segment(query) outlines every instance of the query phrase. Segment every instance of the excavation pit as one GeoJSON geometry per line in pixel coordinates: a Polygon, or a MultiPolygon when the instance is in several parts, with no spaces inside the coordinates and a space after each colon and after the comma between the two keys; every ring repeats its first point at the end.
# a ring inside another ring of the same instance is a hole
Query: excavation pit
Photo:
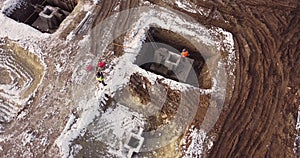
{"type": "Polygon", "coordinates": [[[46,6],[45,9],[39,14],[43,14],[49,16],[53,13],[54,10],[51,8],[46,6]]]}
{"type": "Polygon", "coordinates": [[[173,53],[172,54],[170,53],[166,60],[167,61],[170,63],[174,64],[178,64],[179,60],[180,60],[180,56],[173,53]]]}
{"type": "Polygon", "coordinates": [[[212,80],[210,75],[206,64],[204,58],[196,47],[187,39],[180,35],[169,30],[159,28],[151,27],[148,31],[146,35],[146,39],[139,54],[136,59],[135,64],[146,70],[165,77],[166,78],[185,83],[198,87],[205,89],[208,89],[212,87],[212,80]],[[181,54],[182,49],[186,49],[190,52],[188,57],[182,57],[181,54]]]}
{"type": "Polygon", "coordinates": [[[17,0],[14,4],[10,5],[3,8],[3,12],[6,16],[11,18],[19,22],[21,22],[31,26],[42,32],[51,33],[55,32],[56,30],[62,22],[73,10],[77,4],[77,0],[72,0],[67,2],[56,0],[47,0],[43,1],[35,0],[17,0]]]}
{"type": "Polygon", "coordinates": [[[140,140],[134,137],[131,137],[128,143],[128,147],[129,146],[133,148],[137,148],[139,144],[140,140]]]}

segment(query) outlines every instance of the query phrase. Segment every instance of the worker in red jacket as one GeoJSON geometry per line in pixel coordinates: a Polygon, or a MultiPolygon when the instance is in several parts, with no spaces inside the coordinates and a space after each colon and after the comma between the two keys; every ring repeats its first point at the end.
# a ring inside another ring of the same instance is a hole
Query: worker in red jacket
{"type": "Polygon", "coordinates": [[[103,61],[102,61],[98,63],[98,67],[101,69],[104,69],[106,65],[107,64],[103,61]]]}

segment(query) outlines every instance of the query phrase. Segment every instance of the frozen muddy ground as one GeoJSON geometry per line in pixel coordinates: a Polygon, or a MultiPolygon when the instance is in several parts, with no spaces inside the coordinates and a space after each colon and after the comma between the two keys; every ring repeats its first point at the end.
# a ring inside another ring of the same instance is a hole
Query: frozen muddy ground
{"type": "MultiPolygon", "coordinates": [[[[224,87],[228,90],[224,98],[225,102],[223,111],[208,111],[208,115],[221,114],[219,119],[207,117],[211,121],[218,123],[210,130],[206,130],[210,124],[198,125],[195,120],[177,140],[173,140],[169,146],[150,152],[141,153],[137,156],[160,157],[180,156],[191,157],[203,156],[214,157],[223,156],[227,157],[238,156],[259,157],[266,156],[295,157],[299,150],[299,143],[296,137],[296,124],[299,95],[299,46],[299,6],[298,2],[274,2],[246,1],[236,2],[219,1],[215,2],[207,1],[158,1],[154,0],[146,1],[129,0],[127,1],[96,1],[97,5],[87,1],[80,1],[70,16],[65,20],[54,34],[43,34],[30,27],[12,20],[1,14],[0,19],[2,23],[0,34],[1,38],[7,37],[28,51],[37,55],[45,68],[45,75],[34,96],[26,106],[8,123],[1,123],[0,148],[2,156],[7,157],[105,157],[124,157],[127,151],[122,149],[128,131],[137,127],[144,126],[147,122],[147,118],[126,105],[115,104],[114,99],[129,84],[131,75],[135,72],[148,79],[149,83],[140,87],[141,91],[135,93],[142,93],[161,76],[149,73],[132,64],[140,48],[149,24],[154,24],[181,34],[196,37],[196,42],[201,42],[215,47],[222,56],[222,60],[209,59],[215,68],[224,67],[230,84],[220,88],[220,79],[215,78],[213,88],[204,90],[198,89],[193,90],[205,95],[220,92],[224,87]],[[110,62],[110,68],[106,69],[108,86],[102,87],[94,80],[94,72],[87,72],[85,67],[89,64],[95,65],[100,58],[105,59],[110,62]],[[140,6],[171,8],[193,17],[195,20],[179,18],[166,8],[164,13],[149,10],[148,14],[136,14],[129,12],[116,16],[116,12],[140,6]],[[71,31],[79,25],[84,15],[88,10],[92,15],[92,22],[88,21],[78,35],[71,31]],[[111,42],[122,44],[124,48],[111,44],[111,42]],[[119,33],[125,30],[130,29],[124,34],[119,33]],[[110,22],[106,17],[112,17],[110,22]]],[[[161,85],[168,84],[170,94],[177,96],[178,92],[189,91],[191,87],[171,80],[163,80],[161,85]]],[[[195,115],[203,119],[201,109],[195,115]]],[[[140,100],[131,100],[133,104],[139,104],[140,100]]],[[[220,77],[219,72],[215,71],[215,77],[220,77]]],[[[206,110],[207,106],[203,106],[202,110],[206,110]]]]}

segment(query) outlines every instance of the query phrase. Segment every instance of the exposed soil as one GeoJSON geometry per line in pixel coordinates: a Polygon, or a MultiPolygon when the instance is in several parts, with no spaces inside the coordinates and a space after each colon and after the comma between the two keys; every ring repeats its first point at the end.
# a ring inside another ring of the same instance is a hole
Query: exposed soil
{"type": "Polygon", "coordinates": [[[9,72],[8,71],[2,68],[0,68],[0,74],[2,74],[1,78],[0,79],[0,84],[9,84],[11,81],[11,77],[10,79],[9,72]]]}
{"type": "Polygon", "coordinates": [[[193,1],[197,7],[202,7],[210,10],[210,14],[206,16],[198,14],[192,14],[181,9],[174,5],[168,4],[161,1],[151,0],[150,2],[166,7],[177,9],[188,14],[207,27],[217,26],[225,29],[233,33],[236,46],[236,51],[239,55],[240,59],[236,73],[236,82],[232,98],[228,102],[229,104],[219,120],[215,131],[218,135],[215,143],[209,155],[211,157],[231,157],[235,156],[262,157],[266,156],[271,157],[294,157],[292,149],[294,140],[295,124],[286,122],[290,115],[295,120],[297,107],[290,101],[288,86],[299,89],[300,82],[299,73],[300,61],[299,63],[300,50],[299,43],[300,37],[299,32],[300,14],[299,3],[291,0],[283,2],[269,1],[245,1],[233,2],[193,1]],[[214,15],[218,15],[217,19],[214,15]]]}
{"type": "MultiPolygon", "coordinates": [[[[7,56],[11,55],[11,58],[16,60],[12,62],[18,63],[22,68],[21,71],[28,74],[32,79],[32,82],[31,82],[29,87],[25,89],[24,90],[21,97],[24,98],[28,97],[37,87],[39,83],[40,83],[44,72],[44,68],[37,55],[32,54],[32,53],[25,50],[19,46],[15,43],[6,39],[2,39],[5,41],[1,41],[1,45],[0,48],[7,50],[4,54],[2,51],[3,55],[7,55],[7,56]]],[[[25,85],[22,84],[25,84],[22,78],[17,82],[19,82],[21,87],[25,85]]],[[[4,75],[3,80],[8,81],[6,78],[6,80],[4,79],[8,76],[4,75]]]]}
{"type": "MultiPolygon", "coordinates": [[[[295,126],[295,122],[297,107],[293,101],[295,97],[291,91],[295,89],[299,89],[300,75],[299,50],[300,30],[299,26],[300,14],[299,3],[291,0],[287,1],[262,1],[248,0],[235,2],[233,1],[224,2],[220,1],[193,1],[197,7],[203,7],[211,11],[208,16],[196,14],[187,13],[201,23],[209,27],[214,26],[223,28],[233,33],[236,46],[236,50],[240,58],[236,74],[236,82],[234,89],[233,96],[228,101],[229,105],[220,118],[214,132],[218,134],[216,141],[208,156],[211,157],[295,157],[292,150],[294,140],[295,126]],[[217,19],[215,15],[219,15],[217,19]],[[287,87],[294,87],[290,89],[287,87]]],[[[186,12],[175,6],[164,3],[160,1],[152,0],[150,1],[163,6],[168,6],[181,11],[186,12]]]]}
{"type": "MultiPolygon", "coordinates": [[[[116,0],[114,1],[105,1],[97,6],[94,13],[95,15],[95,19],[93,24],[93,28],[94,27],[106,18],[113,14],[114,13],[128,9],[136,7],[138,7],[139,1],[137,0],[132,0],[126,1],[116,0]],[[118,6],[119,5],[121,6],[117,9],[119,10],[114,10],[115,7],[118,6]]],[[[124,34],[113,40],[113,43],[115,43],[115,44],[111,44],[108,48],[114,51],[115,53],[115,55],[119,56],[123,54],[123,47],[121,46],[124,42],[124,34]]],[[[130,13],[128,13],[126,14],[118,15],[118,21],[121,21],[120,25],[125,27],[129,25],[130,25],[130,21],[124,19],[127,19],[131,16],[130,13]]],[[[114,30],[117,29],[113,27],[112,34],[114,34],[119,30],[114,30]]],[[[97,50],[97,45],[93,48],[95,50],[97,50]]],[[[96,39],[99,37],[92,37],[96,39]]],[[[101,31],[105,31],[107,30],[103,30],[101,31]]],[[[94,34],[97,35],[99,34],[94,34]]]]}
{"type": "MultiPolygon", "coordinates": [[[[300,81],[299,43],[300,37],[299,31],[300,15],[299,2],[291,0],[284,1],[258,1],[254,0],[240,1],[191,1],[196,8],[201,7],[209,11],[208,16],[204,15],[191,13],[179,8],[175,5],[156,0],[150,0],[150,2],[164,7],[170,7],[186,13],[194,18],[202,24],[208,27],[217,26],[231,32],[234,36],[236,47],[236,51],[240,58],[236,72],[236,81],[233,94],[231,98],[227,100],[228,106],[223,112],[213,133],[217,133],[217,137],[213,147],[210,152],[208,157],[295,157],[292,150],[294,140],[296,111],[297,109],[296,104],[290,101],[295,97],[288,87],[293,87],[292,89],[299,89],[300,81]],[[289,122],[287,118],[294,120],[289,122]]],[[[130,4],[136,2],[127,0],[127,8],[132,7],[130,4]]]]}
{"type": "MultiPolygon", "coordinates": [[[[232,95],[226,102],[227,106],[223,111],[214,129],[210,134],[216,136],[213,148],[208,153],[207,157],[296,157],[292,150],[296,132],[295,128],[296,112],[298,108],[297,99],[299,98],[300,80],[300,3],[294,0],[280,1],[269,0],[265,1],[254,0],[228,1],[191,1],[197,8],[201,7],[211,12],[206,16],[199,13],[191,13],[179,8],[175,5],[158,0],[148,0],[152,3],[165,7],[170,7],[186,13],[194,18],[200,23],[208,27],[221,27],[231,32],[234,36],[236,51],[239,57],[236,73],[236,81],[232,95]]],[[[37,96],[27,110],[28,116],[9,126],[5,134],[10,134],[17,139],[7,141],[1,154],[7,156],[24,155],[28,157],[57,157],[58,149],[51,146],[62,131],[70,113],[73,109],[70,89],[61,89],[66,85],[70,85],[70,78],[73,66],[65,64],[65,73],[60,74],[55,71],[55,66],[64,56],[70,63],[74,62],[74,55],[77,51],[76,42],[72,45],[61,42],[61,44],[42,49],[48,53],[45,62],[49,66],[43,84],[39,89],[37,96]],[[20,134],[23,130],[35,137],[34,141],[23,145],[20,134]],[[71,47],[65,54],[61,54],[60,50],[67,47],[71,47]],[[40,146],[43,138],[47,138],[47,145],[40,146]],[[31,151],[35,154],[28,155],[31,151]],[[43,96],[45,101],[41,101],[43,96]],[[44,118],[40,120],[36,118],[44,118]]],[[[121,4],[120,10],[127,9],[138,6],[138,0],[128,0],[126,1],[104,1],[96,7],[95,12],[97,18],[94,22],[94,26],[113,13],[113,9],[117,4],[121,4]]],[[[207,108],[203,106],[198,112],[194,121],[201,121],[202,112],[207,108]]],[[[123,51],[121,47],[111,46],[117,55],[121,55],[123,51]]],[[[114,43],[123,43],[123,37],[119,37],[114,43]]],[[[130,25],[130,21],[123,20],[124,25],[130,25]]],[[[119,18],[125,19],[131,15],[123,15],[119,18]]],[[[176,91],[171,93],[176,96],[176,91]]],[[[203,100],[208,99],[204,95],[203,100]]],[[[85,155],[84,150],[80,154],[85,155]]],[[[66,34],[60,37],[65,38],[66,34]]]]}

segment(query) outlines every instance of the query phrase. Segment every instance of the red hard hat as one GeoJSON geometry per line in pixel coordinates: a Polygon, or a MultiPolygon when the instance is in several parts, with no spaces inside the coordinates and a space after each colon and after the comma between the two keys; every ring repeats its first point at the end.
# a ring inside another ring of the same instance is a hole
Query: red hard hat
{"type": "Polygon", "coordinates": [[[105,66],[105,62],[103,61],[102,61],[98,63],[98,67],[103,68],[105,66]]]}

